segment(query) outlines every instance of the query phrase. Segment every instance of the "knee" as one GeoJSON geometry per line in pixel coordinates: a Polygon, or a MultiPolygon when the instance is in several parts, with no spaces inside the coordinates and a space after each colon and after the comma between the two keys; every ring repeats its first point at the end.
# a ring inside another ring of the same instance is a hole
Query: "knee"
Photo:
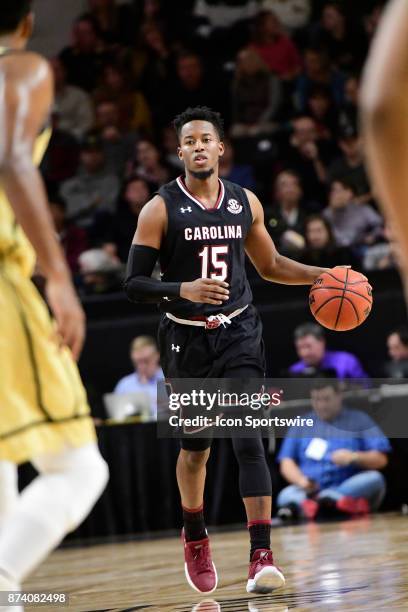
{"type": "Polygon", "coordinates": [[[256,463],[265,461],[265,454],[263,445],[262,441],[257,439],[245,438],[237,438],[233,440],[234,452],[238,463],[245,463],[252,462],[256,463]]]}
{"type": "Polygon", "coordinates": [[[182,462],[190,472],[196,472],[203,468],[206,464],[209,456],[209,449],[204,451],[196,451],[182,450],[180,456],[182,462]]]}
{"type": "Polygon", "coordinates": [[[385,478],[383,474],[380,472],[375,470],[371,470],[366,472],[365,471],[365,476],[372,486],[376,486],[379,490],[385,488],[386,484],[385,478]]]}

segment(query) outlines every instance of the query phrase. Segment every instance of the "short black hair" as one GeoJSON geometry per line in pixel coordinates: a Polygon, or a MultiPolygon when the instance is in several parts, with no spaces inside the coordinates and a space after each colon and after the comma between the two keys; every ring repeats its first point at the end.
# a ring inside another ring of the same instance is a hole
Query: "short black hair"
{"type": "Polygon", "coordinates": [[[343,187],[345,189],[350,191],[355,195],[357,194],[358,190],[355,181],[351,175],[347,173],[347,175],[340,176],[336,178],[331,181],[330,186],[332,187],[334,183],[340,183],[343,187]]]}
{"type": "Polygon", "coordinates": [[[340,381],[328,372],[320,372],[316,377],[312,379],[310,387],[310,391],[317,391],[328,388],[332,388],[336,393],[340,393],[341,389],[340,381]]]}
{"type": "Polygon", "coordinates": [[[212,124],[218,133],[220,140],[223,140],[224,136],[224,121],[219,113],[205,106],[198,106],[196,107],[189,107],[183,112],[176,116],[173,122],[173,125],[180,141],[180,137],[182,128],[185,124],[195,120],[199,120],[206,121],[212,124]]]}
{"type": "Polygon", "coordinates": [[[0,17],[0,34],[5,34],[13,32],[17,29],[22,20],[31,12],[31,0],[1,0],[0,17]]]}
{"type": "Polygon", "coordinates": [[[305,323],[295,328],[294,334],[294,340],[298,340],[307,336],[311,335],[319,340],[325,340],[325,334],[322,327],[317,324],[313,323],[305,323]]]}

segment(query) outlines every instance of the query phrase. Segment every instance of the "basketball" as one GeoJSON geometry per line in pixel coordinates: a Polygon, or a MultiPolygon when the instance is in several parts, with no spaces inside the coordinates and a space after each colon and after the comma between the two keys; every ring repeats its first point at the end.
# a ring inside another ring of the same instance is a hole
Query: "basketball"
{"type": "Polygon", "coordinates": [[[372,288],[363,274],[346,267],[335,267],[330,272],[325,272],[314,282],[309,295],[309,303],[312,314],[321,325],[331,330],[340,331],[346,331],[354,329],[363,323],[371,312],[373,300],[372,295],[372,288]]]}

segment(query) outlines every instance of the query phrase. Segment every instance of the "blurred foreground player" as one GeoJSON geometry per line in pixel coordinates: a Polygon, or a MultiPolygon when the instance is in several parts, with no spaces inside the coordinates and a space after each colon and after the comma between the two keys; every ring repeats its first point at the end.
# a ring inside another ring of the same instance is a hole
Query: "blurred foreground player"
{"type": "Polygon", "coordinates": [[[0,529],[0,591],[18,590],[22,581],[68,533],[81,523],[103,490],[107,480],[107,466],[99,454],[85,394],[74,359],[80,355],[84,337],[84,316],[72,286],[68,269],[56,237],[47,204],[43,184],[37,168],[48,142],[49,130],[45,127],[51,110],[53,86],[48,63],[36,54],[24,51],[34,23],[29,0],[2,0],[0,11],[0,84],[1,96],[0,135],[0,342],[2,363],[0,370],[0,459],[17,464],[30,460],[40,474],[17,498],[0,529]],[[36,256],[46,280],[47,297],[56,322],[51,317],[30,279],[36,256]]]}
{"type": "Polygon", "coordinates": [[[369,162],[373,181],[383,205],[384,211],[401,248],[401,257],[398,263],[402,269],[407,298],[408,294],[407,274],[408,268],[408,209],[407,205],[408,191],[408,10],[408,0],[393,0],[386,9],[373,44],[366,68],[362,89],[363,125],[365,133],[366,152],[369,162]]]}
{"type": "MultiPolygon", "coordinates": [[[[262,205],[253,193],[218,177],[219,160],[224,151],[222,121],[220,115],[204,107],[185,110],[174,122],[179,140],[179,156],[185,166],[185,175],[162,187],[159,192],[142,210],[129,256],[128,273],[125,285],[128,297],[135,302],[158,302],[163,315],[159,328],[160,350],[164,372],[167,378],[219,378],[256,379],[263,378],[265,368],[260,317],[252,304],[252,295],[245,271],[245,251],[263,279],[289,284],[310,285],[324,270],[303,265],[278,254],[265,227],[262,205]],[[152,279],[151,274],[158,257],[163,271],[162,282],[152,279]]],[[[240,470],[239,484],[246,511],[251,541],[250,562],[247,592],[266,593],[284,584],[284,576],[274,564],[270,547],[271,505],[271,481],[260,431],[257,438],[231,440],[240,470]]],[[[212,560],[203,513],[203,497],[207,462],[210,452],[211,434],[205,439],[182,439],[177,468],[177,476],[183,509],[186,577],[191,587],[202,593],[212,592],[217,587],[217,574],[212,560]]]]}

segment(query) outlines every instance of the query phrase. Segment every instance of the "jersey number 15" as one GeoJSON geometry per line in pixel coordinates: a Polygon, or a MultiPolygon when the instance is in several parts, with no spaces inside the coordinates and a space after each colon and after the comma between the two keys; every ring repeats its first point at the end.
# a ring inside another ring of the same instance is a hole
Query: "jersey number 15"
{"type": "Polygon", "coordinates": [[[228,278],[228,263],[224,259],[228,254],[229,245],[221,245],[219,246],[205,246],[198,256],[202,259],[202,267],[201,278],[209,278],[224,281],[228,278]]]}

